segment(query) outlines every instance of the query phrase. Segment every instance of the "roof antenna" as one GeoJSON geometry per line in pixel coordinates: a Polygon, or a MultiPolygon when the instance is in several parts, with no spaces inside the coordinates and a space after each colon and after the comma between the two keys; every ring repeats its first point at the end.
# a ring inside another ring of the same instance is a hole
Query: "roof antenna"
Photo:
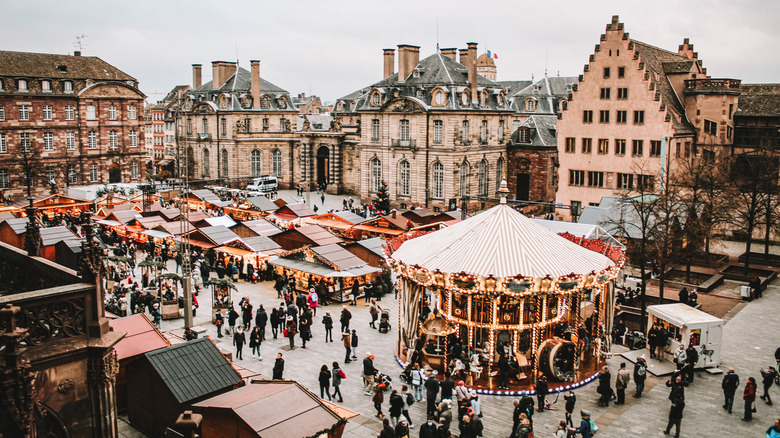
{"type": "Polygon", "coordinates": [[[86,46],[85,42],[84,44],[84,39],[88,36],[83,34],[81,35],[75,36],[77,41],[72,44],[77,47],[79,52],[81,52],[84,46],[86,46]]]}
{"type": "Polygon", "coordinates": [[[436,47],[437,53],[439,50],[439,20],[437,15],[436,20],[436,47]]]}
{"type": "MultiPolygon", "coordinates": [[[[238,80],[239,68],[239,60],[238,51],[237,40],[234,40],[236,55],[236,70],[235,75],[233,80],[232,89],[231,91],[235,91],[236,84],[238,80]]],[[[234,94],[232,98],[236,98],[234,94]]]]}
{"type": "Polygon", "coordinates": [[[548,52],[546,52],[545,57],[545,71],[544,76],[547,77],[548,75],[547,71],[548,59],[548,52]]]}

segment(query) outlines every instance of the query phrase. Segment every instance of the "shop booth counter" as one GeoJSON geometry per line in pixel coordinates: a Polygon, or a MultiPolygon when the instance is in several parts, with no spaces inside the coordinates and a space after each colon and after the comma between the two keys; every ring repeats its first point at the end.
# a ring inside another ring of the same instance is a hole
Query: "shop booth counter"
{"type": "Polygon", "coordinates": [[[723,327],[725,321],[721,319],[682,303],[647,306],[649,329],[655,322],[662,325],[670,332],[670,340],[666,347],[667,351],[670,355],[682,345],[687,348],[689,345],[693,345],[699,356],[698,367],[704,368],[717,367],[720,363],[723,327]]]}

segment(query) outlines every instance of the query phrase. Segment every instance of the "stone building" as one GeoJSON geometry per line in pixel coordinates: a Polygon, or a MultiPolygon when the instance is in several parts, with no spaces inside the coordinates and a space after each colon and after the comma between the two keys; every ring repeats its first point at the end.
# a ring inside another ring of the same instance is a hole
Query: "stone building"
{"type": "MultiPolygon", "coordinates": [[[[569,99],[562,102],[557,128],[561,179],[556,198],[558,204],[571,205],[572,210],[580,211],[582,206],[598,204],[603,196],[659,191],[662,177],[681,160],[690,160],[697,156],[707,157],[729,152],[733,142],[734,118],[741,89],[740,80],[710,78],[688,39],[675,51],[668,51],[631,38],[615,15],[601,37],[569,99]]],[[[572,216],[568,208],[557,209],[558,215],[568,218],[572,216]]]]}
{"type": "Polygon", "coordinates": [[[34,192],[43,193],[51,189],[52,181],[61,191],[66,185],[105,182],[126,182],[143,181],[145,174],[145,162],[143,112],[144,94],[139,91],[136,79],[97,57],[86,57],[75,51],[74,56],[7,51],[0,51],[0,188],[8,197],[17,198],[26,193],[20,158],[27,157],[36,163],[31,173],[34,192]]]}
{"type": "Polygon", "coordinates": [[[499,84],[477,74],[477,43],[468,43],[468,48],[459,50],[454,48],[442,49],[420,61],[418,46],[398,45],[398,71],[395,70],[396,49],[384,49],[384,79],[338,99],[333,114],[346,126],[354,126],[359,134],[359,157],[353,157],[342,166],[357,173],[362,201],[373,199],[383,182],[388,182],[392,205],[402,208],[424,206],[436,211],[453,209],[455,205],[481,209],[485,201],[478,198],[494,197],[499,184],[506,174],[506,148],[515,114],[508,101],[505,88],[499,84]]]}
{"type": "Polygon", "coordinates": [[[307,118],[298,126],[298,111],[289,92],[260,77],[260,61],[252,60],[250,72],[233,62],[212,61],[212,81],[202,84],[201,64],[193,65],[193,88],[186,93],[179,119],[179,140],[190,180],[234,182],[238,184],[259,175],[272,175],[278,178],[280,188],[291,188],[300,185],[328,184],[328,192],[334,193],[354,190],[342,170],[343,155],[354,154],[354,142],[348,142],[339,122],[334,120],[318,129],[307,118]]]}
{"type": "Polygon", "coordinates": [[[295,97],[293,98],[293,102],[300,114],[318,114],[328,112],[327,108],[322,105],[321,99],[317,96],[308,96],[304,93],[300,93],[295,97]]]}

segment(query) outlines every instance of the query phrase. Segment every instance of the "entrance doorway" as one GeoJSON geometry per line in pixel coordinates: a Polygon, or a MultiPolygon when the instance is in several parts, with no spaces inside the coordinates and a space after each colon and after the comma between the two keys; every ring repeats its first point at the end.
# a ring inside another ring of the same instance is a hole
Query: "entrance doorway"
{"type": "Polygon", "coordinates": [[[317,184],[328,184],[329,164],[329,148],[325,146],[320,146],[317,151],[317,184]]]}
{"type": "Polygon", "coordinates": [[[120,183],[121,181],[121,173],[119,164],[115,162],[113,162],[109,167],[108,171],[109,177],[109,183],[120,183]]]}
{"type": "Polygon", "coordinates": [[[530,179],[530,175],[526,173],[522,173],[517,175],[516,194],[515,199],[521,201],[529,201],[530,179]]]}

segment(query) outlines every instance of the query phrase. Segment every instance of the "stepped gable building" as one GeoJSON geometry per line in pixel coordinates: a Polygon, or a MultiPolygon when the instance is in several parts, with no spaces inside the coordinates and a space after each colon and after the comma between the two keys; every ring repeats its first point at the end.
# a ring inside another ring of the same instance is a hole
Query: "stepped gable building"
{"type": "Polygon", "coordinates": [[[557,214],[566,218],[576,217],[582,206],[598,204],[603,196],[659,191],[664,172],[676,166],[677,160],[690,160],[700,155],[705,158],[729,152],[733,142],[734,116],[741,91],[741,81],[732,79],[712,79],[687,38],[675,53],[630,38],[616,15],[601,37],[569,99],[562,102],[557,128],[561,179],[555,201],[573,207],[557,209],[557,214]]]}
{"type": "Polygon", "coordinates": [[[363,201],[374,199],[382,184],[387,182],[392,205],[402,208],[425,206],[435,211],[454,209],[455,205],[476,208],[484,207],[481,197],[494,196],[499,183],[506,175],[506,147],[515,115],[507,99],[506,90],[498,83],[479,75],[477,71],[477,43],[468,43],[466,49],[442,49],[420,61],[418,45],[398,45],[397,71],[395,65],[396,49],[384,49],[384,76],[382,80],[343,97],[336,102],[334,114],[346,126],[356,126],[360,136],[360,157],[343,164],[345,168],[359,169],[359,193],[363,201]]]}
{"type": "Polygon", "coordinates": [[[315,129],[307,119],[303,120],[299,130],[297,121],[299,113],[289,92],[260,77],[260,61],[252,60],[250,72],[233,62],[212,61],[212,81],[202,84],[202,65],[193,64],[193,86],[185,95],[179,126],[180,143],[188,165],[189,180],[234,182],[239,183],[261,175],[272,175],[278,178],[280,188],[291,188],[300,185],[328,184],[328,192],[335,193],[349,190],[350,178],[341,171],[342,155],[352,153],[339,124],[335,120],[321,129],[315,129]]]}
{"type": "Polygon", "coordinates": [[[78,51],[71,55],[65,55],[7,51],[0,51],[0,188],[6,197],[18,198],[27,192],[20,160],[24,155],[36,164],[32,174],[33,191],[39,194],[46,193],[53,189],[52,185],[61,190],[67,185],[104,182],[126,182],[143,181],[145,177],[145,161],[143,115],[145,95],[139,91],[136,79],[97,57],[83,56],[78,51]]]}
{"type": "Polygon", "coordinates": [[[179,170],[176,166],[177,160],[179,156],[179,149],[176,136],[176,118],[183,101],[185,94],[192,88],[188,85],[177,85],[161,100],[152,108],[152,114],[156,115],[157,121],[153,120],[153,125],[157,131],[153,137],[156,142],[154,149],[154,162],[156,174],[162,178],[178,176],[179,170]]]}
{"type": "MultiPolygon", "coordinates": [[[[565,100],[570,96],[577,81],[576,77],[545,77],[540,80],[532,83],[513,94],[510,100],[513,109],[517,112],[519,125],[512,134],[508,147],[508,186],[511,195],[515,200],[554,203],[558,182],[557,117],[560,101],[565,100]]],[[[552,212],[549,206],[541,205],[527,212],[552,212]]]]}

